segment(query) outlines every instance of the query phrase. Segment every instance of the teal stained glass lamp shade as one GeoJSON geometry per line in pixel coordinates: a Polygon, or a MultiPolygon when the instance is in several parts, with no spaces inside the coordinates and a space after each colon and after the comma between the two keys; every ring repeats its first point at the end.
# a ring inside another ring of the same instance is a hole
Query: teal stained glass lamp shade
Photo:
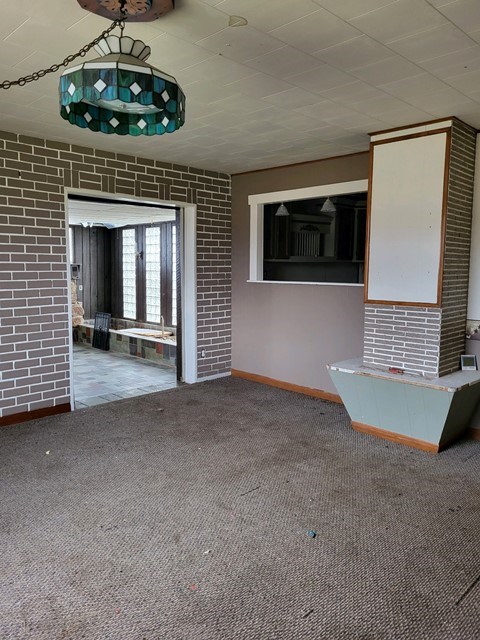
{"type": "Polygon", "coordinates": [[[60,111],[62,118],[79,127],[110,134],[138,136],[143,135],[158,135],[174,132],[185,123],[185,96],[174,78],[158,70],[144,61],[150,54],[150,48],[141,41],[125,36],[120,37],[111,35],[100,41],[95,48],[101,57],[65,70],[60,79],[60,111]]]}

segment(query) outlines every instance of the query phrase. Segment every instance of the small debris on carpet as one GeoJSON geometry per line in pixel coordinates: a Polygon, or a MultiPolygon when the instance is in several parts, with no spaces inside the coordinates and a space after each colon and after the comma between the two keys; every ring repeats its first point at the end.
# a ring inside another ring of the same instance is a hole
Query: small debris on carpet
{"type": "Polygon", "coordinates": [[[305,611],[304,611],[302,615],[302,616],[304,619],[310,616],[314,611],[313,609],[309,609],[305,611]]]}
{"type": "Polygon", "coordinates": [[[315,538],[317,534],[316,531],[312,530],[309,530],[308,529],[307,534],[310,538],[315,538]]]}
{"type": "Polygon", "coordinates": [[[240,497],[244,496],[259,489],[260,487],[260,485],[244,493],[240,494],[240,497]]]}

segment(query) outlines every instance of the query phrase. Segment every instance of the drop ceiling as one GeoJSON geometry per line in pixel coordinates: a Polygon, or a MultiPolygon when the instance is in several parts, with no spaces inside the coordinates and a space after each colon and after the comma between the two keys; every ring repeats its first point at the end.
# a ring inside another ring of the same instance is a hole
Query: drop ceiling
{"type": "MultiPolygon", "coordinates": [[[[480,4],[479,0],[227,0],[176,0],[176,9],[156,22],[127,24],[124,34],[144,40],[153,49],[149,63],[175,76],[187,95],[187,122],[179,132],[162,136],[134,138],[85,131],[69,124],[59,117],[57,91],[59,72],[25,86],[0,91],[0,127],[4,130],[230,173],[234,173],[368,150],[368,132],[453,115],[480,129],[480,4]],[[231,15],[246,18],[247,26],[228,27],[231,15]]],[[[77,50],[110,25],[108,20],[84,11],[75,0],[31,0],[21,3],[0,0],[0,81],[13,79],[49,66],[77,50]]]]}

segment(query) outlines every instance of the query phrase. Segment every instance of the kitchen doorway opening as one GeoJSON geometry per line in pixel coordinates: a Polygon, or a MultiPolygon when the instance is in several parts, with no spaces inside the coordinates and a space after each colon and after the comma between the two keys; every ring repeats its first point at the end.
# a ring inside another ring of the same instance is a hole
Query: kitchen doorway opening
{"type": "MultiPolygon", "coordinates": [[[[70,271],[71,365],[72,409],[79,409],[176,387],[184,381],[192,382],[192,352],[188,352],[187,377],[184,370],[185,348],[193,350],[191,320],[186,332],[183,320],[187,295],[194,295],[195,288],[188,280],[185,268],[185,229],[194,230],[194,226],[185,224],[185,208],[173,204],[68,192],[67,207],[69,267],[70,271]]],[[[193,302],[189,300],[186,307],[192,307],[193,302]]]]}

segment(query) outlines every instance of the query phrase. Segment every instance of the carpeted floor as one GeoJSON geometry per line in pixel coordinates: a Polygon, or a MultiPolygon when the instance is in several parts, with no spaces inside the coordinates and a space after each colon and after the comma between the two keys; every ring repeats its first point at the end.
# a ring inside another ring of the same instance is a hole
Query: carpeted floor
{"type": "Polygon", "coordinates": [[[472,640],[480,637],[480,443],[464,441],[435,456],[352,432],[343,407],[237,379],[225,379],[134,398],[0,430],[0,638],[47,640],[388,640],[472,640]],[[316,530],[316,538],[308,537],[307,530],[316,530]]]}

